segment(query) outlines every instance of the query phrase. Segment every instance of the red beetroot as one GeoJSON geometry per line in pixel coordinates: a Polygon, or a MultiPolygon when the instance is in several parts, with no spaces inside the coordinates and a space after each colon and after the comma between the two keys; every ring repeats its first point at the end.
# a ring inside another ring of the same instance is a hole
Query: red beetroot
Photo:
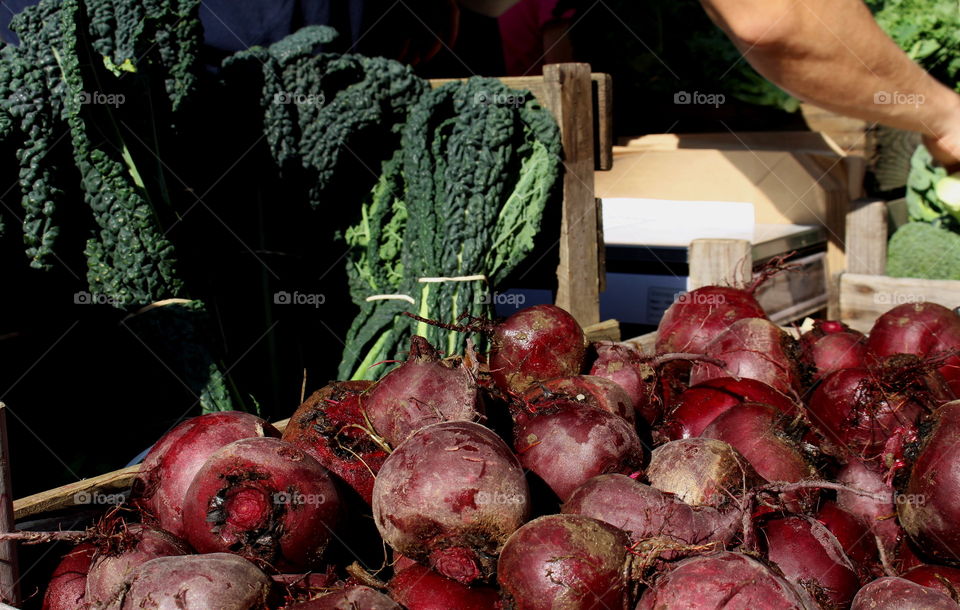
{"type": "Polygon", "coordinates": [[[143,564],[132,573],[118,599],[108,608],[122,610],[138,610],[146,608],[190,610],[265,610],[271,583],[270,579],[252,563],[236,555],[225,553],[156,558],[143,564]]]}
{"type": "Polygon", "coordinates": [[[836,370],[863,367],[868,364],[867,355],[866,338],[864,334],[849,327],[842,322],[817,320],[814,324],[813,328],[800,337],[800,344],[805,358],[815,369],[814,378],[819,379],[836,370]]]}
{"type": "Polygon", "coordinates": [[[733,376],[761,381],[782,393],[793,396],[802,390],[804,383],[800,350],[797,341],[769,320],[758,318],[749,318],[736,321],[706,346],[704,354],[727,363],[725,368],[706,362],[698,362],[693,365],[690,376],[691,386],[716,378],[733,376]]]}
{"type": "Polygon", "coordinates": [[[663,492],[624,475],[610,474],[593,478],[577,489],[563,506],[562,512],[566,514],[578,514],[598,519],[624,530],[629,536],[635,552],[648,563],[661,558],[669,560],[681,556],[691,549],[702,553],[704,546],[723,547],[732,542],[741,524],[742,511],[734,509],[721,512],[711,507],[692,507],[668,493],[663,492]]]}
{"type": "Polygon", "coordinates": [[[894,577],[885,577],[877,579],[861,588],[855,597],[851,606],[851,610],[911,610],[915,609],[932,610],[956,610],[959,606],[950,597],[934,589],[926,587],[902,578],[894,577]]]}
{"type": "Polygon", "coordinates": [[[460,359],[441,360],[438,353],[422,336],[412,336],[409,357],[401,366],[391,371],[362,396],[362,408],[374,429],[392,447],[397,446],[414,432],[428,425],[444,421],[458,420],[475,421],[483,417],[483,401],[473,373],[463,366],[460,359]]]}
{"type": "MultiPolygon", "coordinates": [[[[816,472],[800,450],[797,441],[786,435],[782,421],[787,417],[771,406],[759,403],[747,402],[718,416],[703,432],[704,437],[721,440],[731,445],[744,456],[760,476],[771,482],[795,482],[815,476],[816,472]]],[[[795,512],[801,512],[800,508],[815,496],[814,491],[785,494],[789,509],[795,512]]]]}
{"type": "Polygon", "coordinates": [[[920,565],[911,568],[903,572],[900,576],[905,579],[930,588],[938,590],[956,600],[960,591],[960,569],[936,565],[920,565]]]}
{"type": "Polygon", "coordinates": [[[633,424],[636,420],[633,403],[623,388],[608,379],[589,375],[575,375],[566,377],[557,378],[535,383],[524,394],[523,401],[529,405],[550,402],[557,399],[567,400],[594,407],[613,413],[633,424]]]}
{"type": "Polygon", "coordinates": [[[42,610],[73,610],[84,607],[87,575],[91,565],[96,547],[90,543],[82,543],[75,547],[65,555],[54,571],[44,594],[42,610]]]}
{"type": "Polygon", "coordinates": [[[403,610],[403,607],[386,595],[369,587],[360,585],[352,585],[338,590],[326,593],[316,598],[284,606],[282,610],[403,610]]]}
{"type": "Polygon", "coordinates": [[[133,487],[132,496],[134,504],[141,508],[148,516],[155,518],[160,527],[176,536],[183,537],[182,510],[187,490],[196,474],[211,455],[226,445],[239,439],[257,437],[280,437],[280,433],[268,422],[251,414],[233,411],[208,414],[185,421],[169,432],[154,446],[145,458],[133,487]]]}
{"type": "Polygon", "coordinates": [[[960,318],[955,312],[938,304],[925,302],[903,304],[891,309],[879,317],[870,331],[867,346],[869,351],[877,356],[882,357],[897,354],[911,354],[923,358],[941,355],[950,355],[938,369],[952,389],[955,396],[960,396],[960,318]]]}
{"type": "Polygon", "coordinates": [[[789,516],[767,522],[763,527],[769,560],[777,565],[788,581],[799,587],[807,588],[813,597],[832,606],[844,608],[848,606],[859,588],[859,580],[856,567],[847,556],[837,538],[822,524],[810,518],[798,516],[789,516]]]}
{"type": "Polygon", "coordinates": [[[540,517],[523,526],[510,537],[499,558],[497,577],[503,595],[510,607],[519,610],[548,610],[556,608],[599,609],[626,609],[633,573],[634,558],[626,551],[629,544],[626,534],[621,530],[601,521],[580,515],[565,514],[540,517]]]}
{"type": "Polygon", "coordinates": [[[281,602],[281,598],[291,604],[297,601],[306,601],[312,599],[318,595],[325,593],[342,585],[333,565],[328,565],[325,571],[298,573],[289,573],[273,574],[269,576],[274,584],[273,594],[271,598],[272,605],[279,606],[281,602]]]}
{"type": "Polygon", "coordinates": [[[897,497],[897,510],[900,523],[921,552],[941,563],[956,563],[960,554],[960,530],[957,526],[960,521],[960,400],[945,403],[933,413],[934,426],[923,440],[919,454],[913,464],[904,493],[897,497]]]}
{"type": "Polygon", "coordinates": [[[692,506],[711,506],[715,508],[725,507],[763,481],[747,460],[729,444],[719,440],[704,438],[691,438],[668,442],[654,449],[645,475],[653,488],[676,495],[679,499],[692,506]]]}
{"type": "MultiPolygon", "coordinates": [[[[888,442],[894,437],[915,436],[917,420],[924,408],[915,400],[916,376],[910,369],[903,369],[897,363],[890,362],[880,367],[869,369],[865,368],[845,369],[831,373],[815,389],[809,401],[810,420],[827,439],[823,446],[824,451],[846,459],[852,455],[870,461],[886,453],[888,442]]],[[[902,452],[891,446],[890,450],[900,454],[885,458],[889,465],[903,459],[902,452]]]]}
{"type": "Polygon", "coordinates": [[[282,436],[283,440],[301,448],[354,489],[366,502],[370,504],[375,475],[388,454],[384,448],[377,444],[366,430],[368,426],[361,409],[361,393],[373,384],[368,381],[347,381],[332,383],[311,395],[297,410],[291,418],[282,436]]]}
{"type": "Polygon", "coordinates": [[[779,610],[812,610],[818,607],[806,592],[798,589],[758,561],[737,553],[721,552],[713,555],[688,558],[680,562],[671,570],[660,577],[653,586],[644,591],[636,610],[658,610],[662,608],[688,608],[700,610],[759,609],[775,608],[779,610]]]}
{"type": "Polygon", "coordinates": [[[141,565],[155,558],[190,554],[191,550],[183,541],[162,530],[137,524],[133,524],[125,527],[114,536],[105,538],[105,543],[95,556],[87,576],[85,600],[90,605],[105,604],[118,597],[131,573],[141,565]]]}
{"type": "Polygon", "coordinates": [[[520,311],[512,315],[494,329],[489,365],[491,375],[497,387],[503,392],[514,395],[520,394],[536,381],[578,374],[583,367],[586,348],[586,340],[582,329],[572,315],[560,308],[552,305],[537,305],[520,311]]]}
{"type": "Polygon", "coordinates": [[[730,408],[745,402],[757,402],[771,405],[788,415],[795,415],[801,410],[797,402],[781,392],[760,381],[747,378],[735,379],[728,377],[720,377],[706,381],[683,392],[665,419],[664,425],[659,428],[660,435],[670,440],[700,436],[705,428],[718,416],[730,408]]]}
{"type": "Polygon", "coordinates": [[[904,531],[897,523],[893,486],[876,465],[869,464],[858,459],[852,459],[836,474],[837,481],[848,487],[867,492],[871,495],[865,495],[847,491],[838,491],[837,496],[837,503],[839,507],[849,512],[859,519],[870,532],[872,536],[870,540],[876,548],[875,537],[879,538],[885,552],[890,556],[894,555],[904,531]]]}
{"type": "Polygon", "coordinates": [[[519,413],[515,416],[514,447],[522,465],[539,476],[563,502],[579,486],[594,476],[607,473],[630,473],[642,469],[643,448],[635,429],[623,419],[603,410],[573,402],[557,400],[548,405],[538,406],[535,413],[519,413]]]}
{"type": "Polygon", "coordinates": [[[401,606],[389,597],[369,587],[357,585],[353,585],[340,590],[327,593],[314,599],[285,606],[283,610],[404,610],[401,606]]]}
{"type": "Polygon", "coordinates": [[[422,429],[396,448],[384,464],[377,477],[373,495],[373,517],[382,537],[397,552],[433,566],[439,573],[465,584],[491,577],[495,559],[509,536],[529,517],[529,492],[522,468],[506,444],[489,429],[473,422],[442,422],[422,429]]]}
{"type": "Polygon", "coordinates": [[[199,471],[188,491],[183,513],[187,541],[200,553],[228,551],[282,570],[307,569],[317,564],[331,537],[331,530],[339,517],[340,501],[334,484],[325,468],[301,449],[277,439],[254,438],[235,441],[214,454],[199,471]]]}
{"type": "Polygon", "coordinates": [[[877,547],[872,534],[858,518],[832,501],[826,501],[821,504],[814,517],[829,530],[837,539],[846,554],[858,569],[861,574],[866,574],[879,560],[877,547]]]}
{"type": "Polygon", "coordinates": [[[754,286],[746,290],[731,287],[713,286],[706,286],[681,295],[666,311],[660,321],[657,333],[656,353],[682,352],[705,353],[708,344],[737,320],[748,318],[766,318],[766,314],[753,295],[754,286]]]}
{"type": "Polygon", "coordinates": [[[456,608],[458,610],[494,610],[500,598],[499,593],[495,588],[480,586],[470,587],[440,575],[427,567],[415,564],[397,573],[388,583],[388,589],[392,598],[409,610],[444,610],[456,608]]]}
{"type": "Polygon", "coordinates": [[[656,378],[654,368],[641,366],[642,354],[634,347],[625,343],[598,343],[594,345],[598,355],[590,370],[590,375],[601,377],[611,380],[622,388],[631,400],[637,415],[651,426],[659,419],[662,409],[662,402],[656,391],[656,378]]]}

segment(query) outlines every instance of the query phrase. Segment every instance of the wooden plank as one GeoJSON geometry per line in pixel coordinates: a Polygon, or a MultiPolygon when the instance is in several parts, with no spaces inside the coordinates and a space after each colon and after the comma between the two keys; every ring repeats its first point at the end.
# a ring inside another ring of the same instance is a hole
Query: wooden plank
{"type": "Polygon", "coordinates": [[[613,101],[612,78],[609,74],[601,73],[592,73],[591,77],[593,86],[595,103],[594,115],[596,119],[595,147],[596,151],[595,167],[599,170],[611,170],[613,165],[613,146],[614,142],[613,131],[613,101]]]}
{"type": "Polygon", "coordinates": [[[861,199],[852,203],[850,211],[847,216],[846,225],[847,234],[846,271],[852,273],[874,275],[885,275],[887,252],[887,206],[883,200],[861,199]]]}
{"type": "MultiPolygon", "coordinates": [[[[140,465],[138,464],[48,490],[18,499],[13,502],[13,509],[14,519],[18,521],[35,515],[67,508],[77,505],[77,500],[95,493],[119,493],[126,490],[130,487],[140,470],[140,465]]],[[[289,418],[272,424],[282,433],[289,422],[289,418]]]]}
{"type": "Polygon", "coordinates": [[[547,106],[552,110],[560,126],[564,152],[563,205],[559,245],[560,261],[557,272],[558,280],[556,304],[570,312],[583,327],[599,321],[599,268],[597,233],[598,218],[594,194],[593,113],[589,65],[580,63],[551,64],[544,67],[544,81],[549,85],[547,106]]]}
{"type": "Polygon", "coordinates": [[[893,278],[885,276],[848,273],[844,273],[840,279],[840,313],[841,319],[856,329],[867,333],[878,316],[897,305],[918,302],[931,302],[940,304],[952,309],[960,305],[960,281],[952,280],[928,280],[912,278],[893,278]]]}
{"type": "Polygon", "coordinates": [[[620,342],[621,333],[619,323],[617,319],[609,319],[604,321],[594,324],[588,326],[583,329],[588,342],[611,341],[620,342]]]}
{"type": "Polygon", "coordinates": [[[129,488],[139,471],[139,465],[132,466],[42,492],[13,501],[14,515],[16,520],[51,511],[63,509],[76,505],[78,498],[90,497],[91,494],[120,492],[129,488]]]}
{"type": "Polygon", "coordinates": [[[655,353],[656,332],[652,332],[640,336],[625,340],[624,342],[634,346],[644,354],[651,355],[655,353]]]}
{"type": "MultiPolygon", "coordinates": [[[[9,446],[6,418],[6,406],[0,401],[0,532],[8,533],[15,531],[15,520],[13,511],[9,446]]],[[[21,601],[19,584],[20,578],[17,543],[12,541],[0,543],[0,601],[18,607],[21,601]]]]}
{"type": "Polygon", "coordinates": [[[749,284],[752,274],[751,241],[734,239],[696,239],[691,242],[688,255],[690,289],[693,290],[703,286],[716,284],[742,286],[749,284]]]}

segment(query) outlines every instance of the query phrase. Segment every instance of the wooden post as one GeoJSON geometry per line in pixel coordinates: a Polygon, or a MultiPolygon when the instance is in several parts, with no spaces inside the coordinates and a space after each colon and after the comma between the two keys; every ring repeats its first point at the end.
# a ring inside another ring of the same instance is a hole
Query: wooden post
{"type": "MultiPolygon", "coordinates": [[[[9,457],[9,447],[6,420],[6,406],[0,402],[0,532],[13,532],[15,528],[9,457]]],[[[19,577],[19,569],[16,542],[12,541],[0,542],[0,600],[15,607],[20,604],[19,577]]]]}
{"type": "Polygon", "coordinates": [[[750,240],[730,239],[696,239],[691,242],[688,255],[689,277],[689,284],[691,291],[706,285],[722,285],[745,286],[749,284],[752,278],[752,248],[750,240]]]}
{"type": "Polygon", "coordinates": [[[594,135],[592,85],[589,64],[567,63],[544,66],[544,80],[547,87],[547,105],[557,119],[561,132],[564,161],[562,222],[559,245],[560,261],[557,272],[558,282],[556,304],[570,312],[582,326],[599,323],[599,297],[600,275],[597,208],[594,196],[594,135]]]}
{"type": "Polygon", "coordinates": [[[862,199],[853,202],[846,220],[846,271],[852,273],[876,275],[884,275],[887,255],[887,207],[885,202],[881,200],[862,199]]]}

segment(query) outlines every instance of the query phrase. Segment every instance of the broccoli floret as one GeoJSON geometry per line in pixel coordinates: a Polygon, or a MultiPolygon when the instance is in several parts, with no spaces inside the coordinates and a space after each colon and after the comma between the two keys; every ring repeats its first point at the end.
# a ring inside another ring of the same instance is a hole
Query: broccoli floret
{"type": "Polygon", "coordinates": [[[909,277],[929,279],[947,279],[960,280],[960,235],[944,228],[921,222],[911,222],[899,228],[890,239],[888,249],[887,274],[893,277],[909,277]]]}

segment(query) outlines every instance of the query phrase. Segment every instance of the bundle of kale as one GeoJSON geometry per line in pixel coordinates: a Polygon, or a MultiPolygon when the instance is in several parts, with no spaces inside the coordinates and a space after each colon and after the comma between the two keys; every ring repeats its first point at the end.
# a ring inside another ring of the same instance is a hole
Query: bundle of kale
{"type": "MultiPolygon", "coordinates": [[[[413,334],[421,335],[450,355],[463,351],[467,335],[412,320],[401,313],[410,312],[431,320],[450,321],[467,316],[488,317],[492,314],[491,293],[531,250],[546,206],[553,193],[560,162],[560,141],[555,119],[528,94],[508,89],[494,79],[472,78],[465,82],[447,84],[424,95],[410,111],[402,135],[400,148],[383,167],[381,178],[362,209],[362,220],[345,234],[350,247],[348,267],[352,297],[361,310],[349,332],[339,372],[340,379],[377,378],[371,365],[400,355],[413,334]]],[[[475,337],[483,349],[484,337],[475,337]]]]}

